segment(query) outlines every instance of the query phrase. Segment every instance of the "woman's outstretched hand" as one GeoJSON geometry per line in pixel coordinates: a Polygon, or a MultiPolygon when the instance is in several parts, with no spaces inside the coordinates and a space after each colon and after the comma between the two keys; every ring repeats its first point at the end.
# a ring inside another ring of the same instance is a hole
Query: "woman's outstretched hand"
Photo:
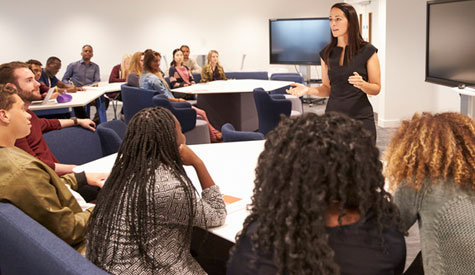
{"type": "Polygon", "coordinates": [[[291,88],[286,90],[287,93],[293,95],[297,97],[300,97],[307,94],[309,90],[310,89],[306,86],[299,83],[291,83],[290,86],[294,88],[291,88]]]}

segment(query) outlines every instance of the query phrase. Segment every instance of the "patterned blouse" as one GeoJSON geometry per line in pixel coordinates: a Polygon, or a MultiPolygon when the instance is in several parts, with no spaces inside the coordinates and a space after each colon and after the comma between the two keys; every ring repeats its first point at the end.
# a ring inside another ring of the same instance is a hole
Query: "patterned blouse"
{"type": "MultiPolygon", "coordinates": [[[[171,172],[170,168],[161,165],[157,170],[155,190],[156,198],[156,212],[162,213],[158,216],[161,226],[154,231],[156,237],[152,241],[156,249],[148,254],[155,258],[162,268],[158,270],[152,270],[143,263],[138,254],[138,246],[126,238],[127,235],[122,233],[129,230],[124,217],[121,218],[121,222],[117,225],[117,233],[111,237],[107,254],[112,255],[113,244],[118,243],[121,254],[126,256],[114,259],[113,266],[98,266],[110,273],[117,274],[206,274],[190,253],[190,243],[185,243],[187,224],[190,212],[184,190],[177,179],[171,172]],[[183,251],[181,257],[179,251],[183,251]]],[[[197,197],[195,192],[193,198],[195,214],[193,221],[194,226],[205,227],[221,226],[225,221],[226,213],[225,204],[217,185],[202,190],[202,198],[197,197]]]]}

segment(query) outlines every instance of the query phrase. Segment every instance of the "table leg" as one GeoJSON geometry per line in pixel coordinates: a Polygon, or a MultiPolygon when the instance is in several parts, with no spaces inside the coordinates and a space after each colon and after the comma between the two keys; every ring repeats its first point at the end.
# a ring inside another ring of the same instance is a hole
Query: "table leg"
{"type": "Polygon", "coordinates": [[[197,102],[198,107],[206,111],[210,123],[218,130],[226,123],[230,123],[234,126],[236,130],[245,131],[254,131],[258,129],[258,119],[254,99],[252,93],[224,93],[220,94],[204,94],[198,95],[197,102]]]}
{"type": "Polygon", "coordinates": [[[98,98],[95,101],[98,114],[99,118],[99,122],[102,123],[107,122],[107,119],[105,105],[105,100],[103,95],[98,98]]]}

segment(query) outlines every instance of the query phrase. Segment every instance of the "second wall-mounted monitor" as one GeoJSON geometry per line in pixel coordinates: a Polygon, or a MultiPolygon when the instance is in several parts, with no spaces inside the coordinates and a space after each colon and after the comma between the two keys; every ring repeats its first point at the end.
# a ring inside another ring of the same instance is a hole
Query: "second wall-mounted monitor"
{"type": "Polygon", "coordinates": [[[438,1],[427,1],[427,33],[426,56],[426,81],[434,83],[453,87],[462,85],[471,86],[475,86],[475,0],[438,0],[438,1]]]}
{"type": "Polygon", "coordinates": [[[320,58],[319,53],[331,40],[331,31],[328,18],[299,18],[297,19],[269,19],[269,26],[270,50],[270,64],[285,64],[308,65],[320,65],[320,58]]]}

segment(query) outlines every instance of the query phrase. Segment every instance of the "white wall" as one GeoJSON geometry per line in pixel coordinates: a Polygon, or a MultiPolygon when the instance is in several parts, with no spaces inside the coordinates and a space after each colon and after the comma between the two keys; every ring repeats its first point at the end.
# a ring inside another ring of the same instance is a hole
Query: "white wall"
{"type": "MultiPolygon", "coordinates": [[[[353,0],[351,1],[345,1],[353,5],[356,10],[358,15],[362,14],[363,22],[362,24],[363,28],[362,35],[364,40],[368,41],[369,33],[369,13],[372,13],[372,37],[371,42],[378,50],[378,56],[381,60],[381,57],[384,52],[385,33],[386,33],[384,25],[386,19],[383,12],[381,15],[380,8],[380,1],[363,1],[353,0]]],[[[382,93],[377,96],[369,96],[369,100],[373,107],[374,112],[379,113],[380,103],[382,97],[382,93]]]]}
{"type": "MultiPolygon", "coordinates": [[[[240,70],[242,54],[247,54],[244,70],[295,71],[293,66],[269,65],[268,38],[268,18],[326,17],[334,1],[324,0],[302,0],[298,1],[284,0],[251,0],[229,1],[208,0],[180,2],[184,9],[170,1],[138,0],[131,2],[106,0],[96,1],[92,0],[72,1],[63,0],[33,1],[14,1],[2,1],[0,12],[0,63],[16,60],[38,59],[44,63],[49,56],[55,55],[63,60],[63,67],[57,76],[62,77],[67,64],[80,59],[81,45],[89,43],[94,46],[94,61],[100,65],[103,81],[107,78],[113,65],[119,64],[122,54],[152,48],[169,57],[173,49],[186,42],[191,48],[193,54],[205,54],[211,49],[219,50],[221,61],[227,71],[240,70]]],[[[378,96],[370,98],[378,115],[378,126],[397,126],[402,119],[410,118],[414,112],[459,111],[460,97],[445,87],[424,82],[425,48],[426,0],[373,0],[366,9],[373,11],[373,42],[379,50],[382,72],[382,89],[378,96]]]]}
{"type": "Polygon", "coordinates": [[[425,76],[426,10],[426,0],[379,0],[385,8],[386,39],[384,43],[383,64],[383,74],[382,93],[378,113],[378,126],[397,126],[401,120],[411,118],[415,112],[427,112],[460,111],[460,97],[447,87],[431,84],[424,81],[425,76]]]}
{"type": "Polygon", "coordinates": [[[0,46],[0,63],[16,60],[38,59],[44,63],[49,56],[55,55],[62,59],[63,67],[57,76],[62,77],[67,64],[80,59],[81,46],[87,43],[94,46],[94,54],[93,61],[99,64],[102,76],[108,76],[113,65],[118,64],[123,54],[152,48],[167,56],[169,63],[172,50],[185,43],[191,47],[192,55],[205,54],[211,49],[220,51],[220,59],[226,71],[240,70],[242,54],[247,54],[244,70],[278,70],[282,67],[286,70],[294,70],[293,66],[269,66],[268,37],[268,18],[317,17],[328,16],[332,1],[326,0],[315,1],[311,0],[301,0],[297,2],[289,0],[261,0],[219,1],[215,0],[183,1],[176,3],[168,1],[144,0],[129,1],[95,0],[70,1],[60,0],[36,1],[2,1],[0,12],[0,35],[2,42],[0,46]]]}

